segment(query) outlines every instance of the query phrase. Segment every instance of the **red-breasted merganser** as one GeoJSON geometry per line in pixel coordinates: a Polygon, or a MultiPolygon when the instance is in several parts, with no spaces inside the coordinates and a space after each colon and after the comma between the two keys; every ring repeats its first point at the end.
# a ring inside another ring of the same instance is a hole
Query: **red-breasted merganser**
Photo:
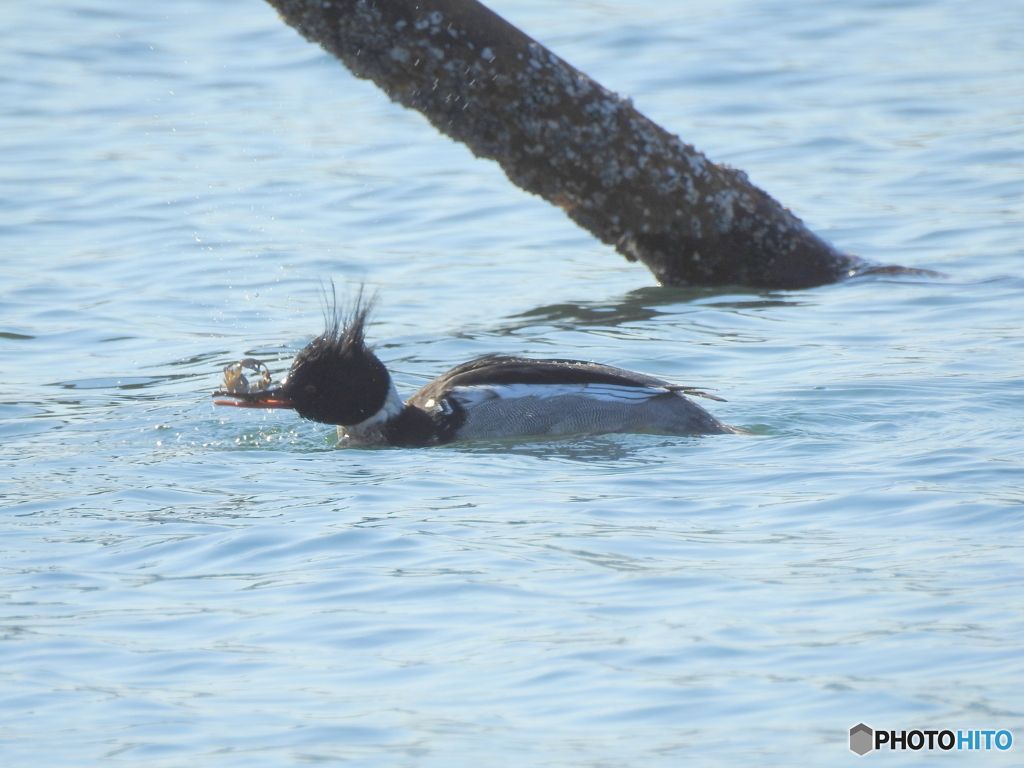
{"type": "Polygon", "coordinates": [[[365,343],[364,332],[370,307],[358,302],[348,319],[333,311],[326,330],[296,356],[285,379],[275,385],[263,363],[250,358],[225,368],[225,389],[214,392],[214,396],[230,396],[235,400],[218,400],[216,404],[255,408],[288,408],[313,421],[337,425],[340,438],[348,444],[417,447],[467,440],[518,437],[640,432],[677,435],[737,433],[686,397],[691,394],[722,400],[695,389],[674,385],[650,376],[600,364],[574,360],[538,360],[509,356],[487,355],[457,366],[426,385],[403,403],[385,366],[365,343]],[[251,386],[241,372],[246,368],[256,371],[260,379],[251,386]]]}

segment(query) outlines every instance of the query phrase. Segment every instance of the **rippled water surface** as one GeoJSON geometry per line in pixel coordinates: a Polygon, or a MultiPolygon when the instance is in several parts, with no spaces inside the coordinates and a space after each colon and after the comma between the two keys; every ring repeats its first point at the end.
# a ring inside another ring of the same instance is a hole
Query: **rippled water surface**
{"type": "MultiPolygon", "coordinates": [[[[5,765],[283,766],[317,762],[364,766],[621,766],[834,764],[849,759],[848,727],[1006,729],[1024,741],[1024,442],[1024,270],[1024,15],[1018,2],[655,2],[494,2],[495,9],[713,158],[737,166],[839,247],[870,259],[941,271],[946,278],[868,279],[801,292],[665,289],[537,200],[304,41],[259,0],[130,4],[102,0],[5,0],[0,11],[0,532],[0,761],[5,765]],[[346,287],[365,280],[382,296],[370,334],[405,394],[455,363],[489,351],[593,359],[708,388],[728,399],[711,410],[753,434],[688,439],[625,435],[409,450],[336,450],[333,431],[286,413],[215,409],[209,397],[226,363],[255,354],[277,370],[321,328],[320,279],[346,287]]],[[[914,754],[915,764],[1019,765],[1022,742],[1007,752],[914,754]]],[[[867,756],[903,764],[911,753],[867,756]]]]}

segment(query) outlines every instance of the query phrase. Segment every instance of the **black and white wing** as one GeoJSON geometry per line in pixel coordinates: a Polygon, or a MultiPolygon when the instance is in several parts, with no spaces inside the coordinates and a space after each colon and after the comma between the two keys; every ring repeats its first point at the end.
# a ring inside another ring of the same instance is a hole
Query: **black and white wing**
{"type": "Polygon", "coordinates": [[[540,435],[649,431],[672,434],[707,434],[733,431],[682,395],[693,391],[650,376],[599,364],[573,360],[538,360],[489,355],[455,367],[420,390],[406,402],[449,426],[455,440],[540,435]]]}

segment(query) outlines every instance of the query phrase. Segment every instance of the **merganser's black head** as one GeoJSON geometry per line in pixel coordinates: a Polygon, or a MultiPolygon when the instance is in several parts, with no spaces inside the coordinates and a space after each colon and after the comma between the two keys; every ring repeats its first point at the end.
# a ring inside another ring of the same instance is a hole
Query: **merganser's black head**
{"type": "Polygon", "coordinates": [[[350,426],[359,424],[382,411],[393,388],[388,370],[365,343],[364,332],[372,302],[364,302],[361,293],[348,317],[335,304],[327,309],[327,326],[324,332],[308,344],[295,358],[286,377],[280,385],[253,392],[228,390],[215,393],[234,396],[239,401],[218,401],[219,404],[258,408],[291,408],[304,418],[327,424],[350,426]]]}
{"type": "Polygon", "coordinates": [[[391,387],[391,380],[387,369],[366,345],[364,335],[365,325],[371,306],[361,306],[359,301],[347,321],[337,311],[333,311],[326,330],[303,349],[295,358],[281,389],[301,417],[323,423],[348,426],[361,423],[383,408],[391,387]]]}

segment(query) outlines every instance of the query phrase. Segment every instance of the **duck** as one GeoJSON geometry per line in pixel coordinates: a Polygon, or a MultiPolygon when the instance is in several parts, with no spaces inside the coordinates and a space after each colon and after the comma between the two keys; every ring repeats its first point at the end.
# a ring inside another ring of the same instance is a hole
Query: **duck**
{"type": "Polygon", "coordinates": [[[251,408],[293,409],[301,418],[336,426],[341,444],[355,446],[427,447],[463,441],[627,433],[646,433],[687,436],[738,433],[691,400],[687,395],[723,400],[701,390],[670,383],[652,376],[594,362],[569,359],[536,359],[492,353],[454,366],[403,401],[389,372],[366,341],[365,332],[373,302],[364,302],[361,293],[350,312],[329,308],[325,330],[296,355],[285,378],[275,384],[265,363],[249,357],[225,368],[225,388],[213,392],[217,405],[251,408]]]}

